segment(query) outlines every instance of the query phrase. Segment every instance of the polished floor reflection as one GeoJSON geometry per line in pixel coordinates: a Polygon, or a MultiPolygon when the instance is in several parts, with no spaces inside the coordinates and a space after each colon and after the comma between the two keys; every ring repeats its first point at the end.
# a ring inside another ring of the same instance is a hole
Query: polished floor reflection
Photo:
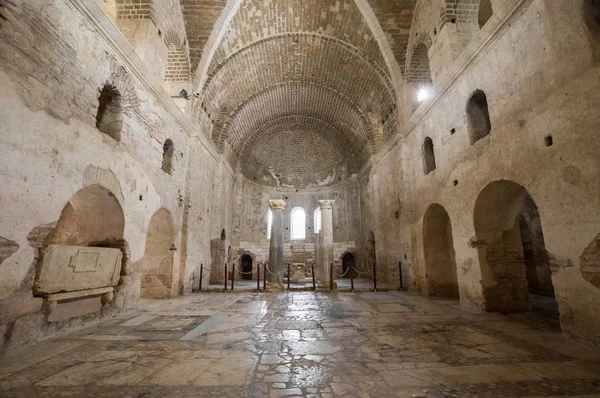
{"type": "Polygon", "coordinates": [[[332,397],[600,396],[600,350],[561,336],[535,313],[506,316],[465,310],[455,301],[438,300],[402,292],[333,294],[305,292],[271,294],[198,294],[167,300],[143,300],[140,311],[122,315],[99,325],[43,342],[0,361],[0,396],[17,397],[332,397]]]}

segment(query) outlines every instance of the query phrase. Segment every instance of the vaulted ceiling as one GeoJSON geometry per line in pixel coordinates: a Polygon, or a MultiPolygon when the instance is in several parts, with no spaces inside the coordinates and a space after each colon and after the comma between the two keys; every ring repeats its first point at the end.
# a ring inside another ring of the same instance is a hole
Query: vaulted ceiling
{"type": "Polygon", "coordinates": [[[210,137],[233,165],[239,165],[246,176],[265,184],[297,187],[327,184],[340,179],[357,170],[393,132],[397,105],[397,94],[390,65],[403,69],[415,0],[243,0],[228,18],[222,19],[227,2],[220,0],[182,0],[193,71],[209,58],[203,51],[211,50],[209,62],[204,66],[206,72],[197,90],[202,94],[196,105],[199,122],[209,120],[210,137]],[[207,25],[224,22],[219,40],[211,49],[207,44],[211,31],[207,25]],[[381,36],[390,50],[392,58],[383,56],[381,36]],[[374,14],[379,22],[365,18],[365,9],[374,14]]]}

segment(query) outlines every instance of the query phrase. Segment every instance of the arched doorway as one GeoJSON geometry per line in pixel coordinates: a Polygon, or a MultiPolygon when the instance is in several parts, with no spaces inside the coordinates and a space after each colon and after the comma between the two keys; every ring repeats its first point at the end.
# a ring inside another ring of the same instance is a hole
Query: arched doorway
{"type": "Polygon", "coordinates": [[[175,232],[175,228],[171,213],[166,209],[162,208],[155,212],[150,221],[147,236],[144,256],[141,263],[141,296],[148,298],[167,298],[171,296],[173,285],[173,259],[175,232]]]}
{"type": "Polygon", "coordinates": [[[426,269],[427,290],[428,294],[432,295],[457,298],[459,295],[455,256],[450,219],[444,207],[438,204],[432,204],[428,209],[425,214],[423,222],[423,244],[426,269]]]}
{"type": "Polygon", "coordinates": [[[376,243],[374,235],[374,234],[371,230],[367,243],[367,270],[369,270],[375,266],[376,262],[376,243]]]}
{"type": "Polygon", "coordinates": [[[508,312],[517,312],[538,309],[545,311],[558,322],[557,306],[554,297],[549,261],[545,246],[540,216],[535,203],[524,187],[511,181],[501,180],[488,184],[481,192],[476,202],[474,216],[474,221],[477,238],[485,304],[487,311],[508,312]]]}
{"type": "Polygon", "coordinates": [[[253,262],[252,258],[250,255],[244,254],[241,258],[241,263],[242,279],[245,280],[252,280],[253,262]]]}
{"type": "Polygon", "coordinates": [[[351,276],[355,278],[357,276],[356,269],[355,260],[355,256],[351,253],[345,253],[342,258],[342,271],[344,275],[344,278],[350,278],[351,276]]]}

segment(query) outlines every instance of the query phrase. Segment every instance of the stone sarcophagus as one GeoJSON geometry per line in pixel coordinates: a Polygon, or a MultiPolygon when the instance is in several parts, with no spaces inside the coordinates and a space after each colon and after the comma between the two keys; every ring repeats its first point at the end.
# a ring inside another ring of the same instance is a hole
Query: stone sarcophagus
{"type": "Polygon", "coordinates": [[[81,291],[116,286],[119,280],[122,258],[121,250],[114,248],[92,247],[61,245],[48,245],[43,254],[43,261],[35,279],[34,288],[35,295],[49,295],[57,293],[81,291]]]}

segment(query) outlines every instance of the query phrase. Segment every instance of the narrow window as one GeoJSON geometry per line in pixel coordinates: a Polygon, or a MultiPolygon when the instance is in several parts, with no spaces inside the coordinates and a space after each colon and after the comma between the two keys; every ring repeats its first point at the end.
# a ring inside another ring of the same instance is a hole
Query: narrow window
{"type": "Polygon", "coordinates": [[[270,240],[271,238],[272,220],[273,217],[271,209],[268,210],[267,221],[267,239],[270,240]]]}
{"type": "Polygon", "coordinates": [[[174,144],[171,139],[167,139],[163,146],[163,152],[162,169],[165,173],[172,174],[172,167],[174,151],[174,144]]]}
{"type": "Polygon", "coordinates": [[[305,218],[305,212],[301,207],[297,207],[292,210],[291,215],[291,240],[305,240],[305,231],[306,227],[305,218]]]}
{"type": "Polygon", "coordinates": [[[428,50],[425,44],[421,43],[416,46],[412,54],[409,69],[407,72],[407,83],[410,85],[412,110],[414,112],[421,103],[431,98],[432,94],[432,76],[430,68],[428,50]]]}
{"type": "Polygon", "coordinates": [[[424,174],[428,174],[436,169],[435,155],[434,150],[433,142],[431,138],[426,137],[423,144],[422,148],[422,152],[424,168],[424,174]]]}
{"type": "Polygon", "coordinates": [[[317,208],[314,213],[314,231],[315,233],[319,233],[321,230],[321,209],[319,208],[317,208]]]}
{"type": "Polygon", "coordinates": [[[113,86],[107,83],[102,89],[100,93],[98,110],[96,118],[96,127],[102,132],[108,135],[120,143],[123,118],[123,111],[121,105],[121,96],[118,90],[113,86]]]}
{"type": "Polygon", "coordinates": [[[490,0],[481,0],[480,3],[478,13],[478,22],[480,29],[485,25],[492,16],[493,15],[493,11],[492,7],[491,2],[490,0]]]}
{"type": "Polygon", "coordinates": [[[481,90],[476,90],[469,99],[467,106],[467,118],[470,137],[470,143],[473,144],[490,133],[492,127],[489,115],[487,99],[486,94],[481,90]]]}

